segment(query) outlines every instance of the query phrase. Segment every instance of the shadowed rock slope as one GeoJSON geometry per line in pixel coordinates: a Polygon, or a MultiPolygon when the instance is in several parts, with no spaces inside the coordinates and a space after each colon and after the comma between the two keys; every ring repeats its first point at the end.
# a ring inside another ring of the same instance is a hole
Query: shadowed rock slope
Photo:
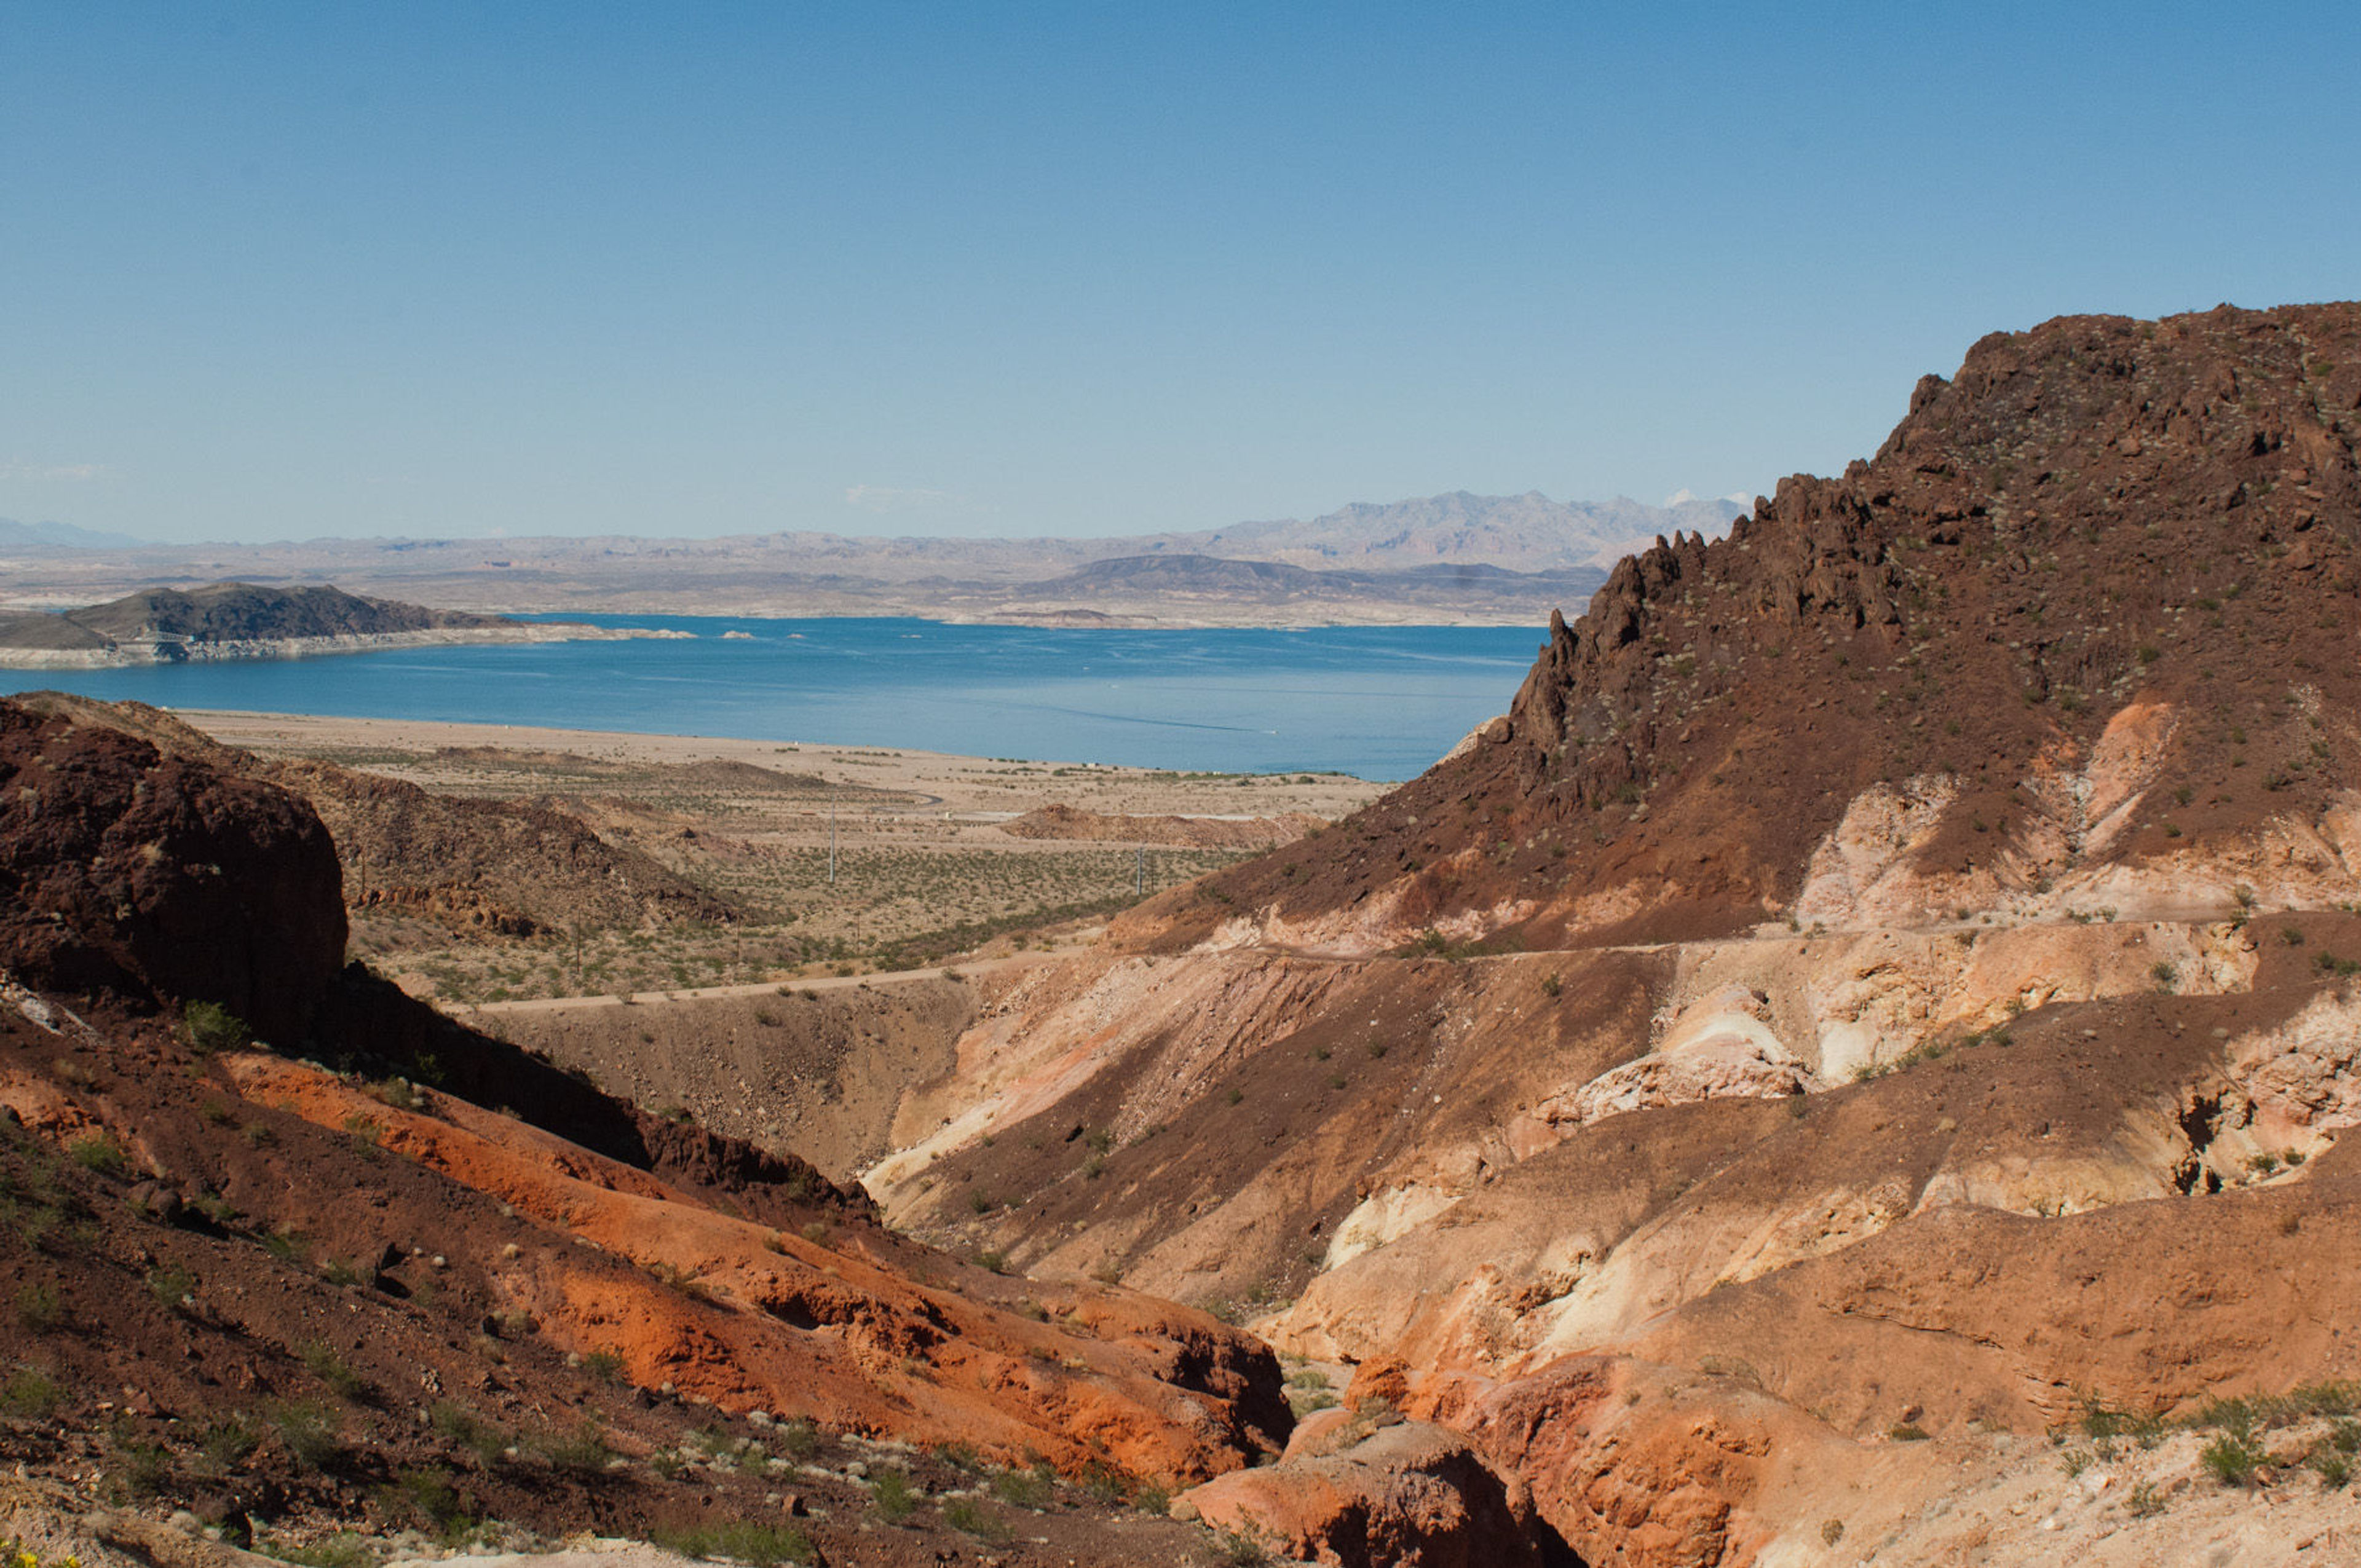
{"type": "MultiPolygon", "coordinates": [[[[2092,1491],[2073,1507],[2031,1494],[2005,1435],[2063,1428],[2092,1404],[2158,1415],[2361,1375],[2351,1315],[2357,1168],[2341,1135],[2361,1117],[2361,743],[2356,551],[2361,543],[2361,306],[2334,305],[2141,321],[2075,317],[1979,342],[1953,378],[1927,378],[1878,455],[1833,479],[1792,477],[1717,543],[1681,536],[1622,564],[1576,622],[1559,622],[1507,715],[1428,773],[1336,827],[1139,906],[1099,953],[1014,987],[960,1041],[958,1069],[910,1102],[898,1152],[865,1178],[891,1216],[1055,1275],[1097,1272],[1246,1315],[1282,1349],[1347,1366],[1398,1409],[1455,1428],[1585,1560],[1671,1564],[1817,1560],[1836,1539],[1885,1541],[1893,1561],[1949,1561],[1946,1515],[1994,1562],[2162,1550],[2184,1526],[2092,1491]]],[[[2141,1480],[2238,1525],[2190,1443],[2141,1480]]],[[[2299,1422],[2258,1440],[2284,1466],[2326,1439],[2299,1422]]]]}

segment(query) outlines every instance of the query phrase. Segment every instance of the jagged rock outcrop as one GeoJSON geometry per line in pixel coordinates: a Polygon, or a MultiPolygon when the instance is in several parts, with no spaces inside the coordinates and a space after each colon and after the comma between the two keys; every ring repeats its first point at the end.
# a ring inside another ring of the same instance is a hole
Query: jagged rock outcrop
{"type": "Polygon", "coordinates": [[[1228,1474],[1185,1493],[1180,1502],[1211,1527],[1257,1541],[1293,1561],[1361,1568],[1542,1568],[1533,1508],[1522,1490],[1507,1487],[1460,1434],[1428,1423],[1405,1422],[1390,1411],[1378,1422],[1338,1409],[1314,1416],[1302,1424],[1278,1464],[1228,1474]]]}
{"type": "Polygon", "coordinates": [[[132,736],[0,701],[0,963],[30,986],[65,991],[112,990],[155,1002],[205,1000],[225,1006],[269,1039],[296,1044],[342,963],[346,924],[335,848],[317,817],[302,800],[269,784],[224,773],[196,759],[168,755],[132,736]]]}
{"type": "Polygon", "coordinates": [[[1683,533],[1622,563],[1578,620],[1559,620],[1507,716],[1474,747],[1324,837],[1154,902],[1123,927],[1131,939],[1170,950],[1248,921],[1290,940],[1370,949],[1427,927],[1544,943],[1729,934],[1792,909],[1814,853],[1865,790],[1940,781],[1948,798],[1906,857],[1907,869],[1980,903],[2245,833],[2264,817],[2318,820],[2361,759],[2352,724],[2361,507],[2361,306],[2214,311],[2160,322],[2081,316],[1980,341],[1952,379],[1927,377],[1880,453],[1835,478],[1789,477],[1718,541],[1683,533]],[[2106,731],[2129,707],[2153,729],[2108,832],[2082,810],[2113,747],[2106,731]]]}

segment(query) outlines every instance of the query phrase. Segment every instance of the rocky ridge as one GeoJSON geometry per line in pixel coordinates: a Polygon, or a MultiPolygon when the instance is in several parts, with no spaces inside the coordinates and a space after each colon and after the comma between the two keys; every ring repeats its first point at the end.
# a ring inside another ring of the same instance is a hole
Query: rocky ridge
{"type": "MultiPolygon", "coordinates": [[[[866,1184],[897,1222],[997,1248],[1044,1276],[1096,1271],[1248,1317],[1282,1350],[1378,1381],[1393,1409],[1460,1432],[1582,1559],[1673,1564],[1814,1560],[1874,1512],[1895,1561],[1942,1560],[1929,1519],[2010,1465],[2002,1434],[2066,1433],[2089,1408],[2194,1418],[2218,1398],[2331,1386],[2361,1374],[2341,1321],[2355,1186],[2354,972],[2361,968],[2356,548],[2361,536],[2361,307],[2335,305],[2136,321],[2075,317],[1979,342],[1952,378],[1926,378],[1888,442],[1837,479],[1790,478],[1719,541],[1680,534],[1620,565],[1579,620],[1560,620],[1507,715],[1430,773],[1343,823],[1132,911],[1104,951],[1014,988],[980,1016],[866,1184]],[[1885,1490],[1833,1515],[1813,1473],[1874,1470],[1885,1490]],[[1942,1442],[1945,1469],[1893,1435],[1942,1442]]],[[[2169,1517],[2114,1503],[2097,1535],[2170,1541],[2169,1517]]],[[[2282,1466],[2323,1438],[2264,1437],[2282,1466]]]]}

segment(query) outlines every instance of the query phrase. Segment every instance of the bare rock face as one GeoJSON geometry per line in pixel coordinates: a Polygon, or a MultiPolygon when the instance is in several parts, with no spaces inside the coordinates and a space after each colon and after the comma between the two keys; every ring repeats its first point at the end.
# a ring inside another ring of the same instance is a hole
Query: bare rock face
{"type": "Polygon", "coordinates": [[[28,984],[59,991],[108,990],[153,1000],[204,999],[229,1008],[263,1036],[288,1044],[302,1038],[315,1006],[341,966],[346,932],[335,850],[318,817],[302,801],[273,786],[226,774],[198,760],[170,755],[117,730],[36,714],[16,704],[0,701],[0,961],[28,984]]]}
{"type": "Polygon", "coordinates": [[[1512,1492],[1458,1433],[1427,1423],[1375,1424],[1359,1418],[1305,1423],[1279,1464],[1231,1473],[1185,1494],[1183,1500],[1213,1528],[1250,1537],[1292,1559],[1350,1568],[1538,1568],[1543,1558],[1533,1539],[1534,1517],[1521,1491],[1512,1492]]]}

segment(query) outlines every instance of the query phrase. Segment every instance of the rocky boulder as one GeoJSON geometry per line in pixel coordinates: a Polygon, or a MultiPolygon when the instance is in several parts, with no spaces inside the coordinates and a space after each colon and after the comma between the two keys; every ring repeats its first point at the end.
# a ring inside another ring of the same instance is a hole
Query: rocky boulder
{"type": "Polygon", "coordinates": [[[0,964],[33,987],[83,992],[105,990],[164,1003],[197,998],[225,1005],[267,1039],[299,1040],[341,963],[346,933],[335,849],[314,812],[286,792],[159,749],[115,729],[42,714],[0,700],[0,964]]]}
{"type": "Polygon", "coordinates": [[[1535,1568],[1545,1560],[1534,1538],[1535,1518],[1521,1488],[1512,1492],[1458,1434],[1438,1426],[1404,1421],[1374,1404],[1355,1416],[1307,1420],[1279,1464],[1230,1473],[1185,1494],[1181,1501],[1210,1527],[1252,1539],[1291,1560],[1357,1568],[1400,1564],[1408,1568],[1535,1568]]]}

